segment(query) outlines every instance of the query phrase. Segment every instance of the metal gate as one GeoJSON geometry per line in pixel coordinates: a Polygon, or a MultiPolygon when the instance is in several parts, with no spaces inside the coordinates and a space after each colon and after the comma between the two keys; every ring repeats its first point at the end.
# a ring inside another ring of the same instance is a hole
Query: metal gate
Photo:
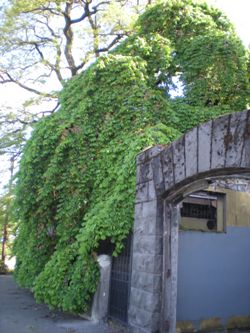
{"type": "Polygon", "coordinates": [[[110,295],[109,300],[109,316],[113,319],[118,320],[126,324],[128,319],[128,309],[130,289],[131,271],[131,253],[132,235],[130,234],[126,240],[124,246],[122,253],[117,257],[113,257],[111,273],[110,295]]]}

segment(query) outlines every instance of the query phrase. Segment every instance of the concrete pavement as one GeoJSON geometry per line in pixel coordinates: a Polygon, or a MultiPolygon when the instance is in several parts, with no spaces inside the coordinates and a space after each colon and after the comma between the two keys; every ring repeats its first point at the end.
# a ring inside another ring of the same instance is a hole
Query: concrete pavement
{"type": "Polygon", "coordinates": [[[32,295],[29,291],[19,288],[11,275],[0,275],[0,333],[121,333],[125,331],[122,328],[117,326],[112,326],[105,324],[98,324],[84,320],[78,317],[62,313],[58,311],[50,311],[47,306],[43,304],[36,304],[32,295]]]}

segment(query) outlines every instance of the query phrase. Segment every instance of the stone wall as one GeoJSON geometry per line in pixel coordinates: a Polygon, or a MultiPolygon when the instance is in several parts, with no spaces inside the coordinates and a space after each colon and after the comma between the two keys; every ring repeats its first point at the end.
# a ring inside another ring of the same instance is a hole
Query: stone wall
{"type": "Polygon", "coordinates": [[[129,310],[129,323],[133,331],[138,333],[175,332],[176,290],[176,274],[178,231],[178,207],[175,205],[191,192],[207,187],[218,178],[233,176],[249,178],[250,174],[250,110],[220,117],[199,126],[186,134],[169,146],[155,146],[141,153],[137,159],[137,177],[133,252],[132,269],[131,294],[129,310]]]}
{"type": "MultiPolygon", "coordinates": [[[[129,317],[129,324],[134,327],[134,331],[143,332],[156,332],[159,327],[161,308],[162,265],[163,260],[162,257],[163,253],[162,249],[163,225],[163,200],[157,198],[155,188],[155,183],[153,179],[153,171],[152,164],[157,160],[152,160],[153,157],[158,155],[162,147],[155,147],[138,158],[137,191],[135,209],[134,239],[133,244],[133,256],[130,300],[129,317]]],[[[158,164],[155,169],[159,169],[158,164]]]]}

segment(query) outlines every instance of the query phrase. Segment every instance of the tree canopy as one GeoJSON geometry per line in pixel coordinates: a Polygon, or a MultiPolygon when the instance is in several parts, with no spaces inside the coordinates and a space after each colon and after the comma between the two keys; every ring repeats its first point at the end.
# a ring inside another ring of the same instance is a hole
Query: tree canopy
{"type": "Polygon", "coordinates": [[[123,242],[133,226],[135,183],[135,157],[142,149],[155,144],[168,144],[193,126],[224,113],[242,110],[249,103],[248,55],[227,18],[218,10],[190,0],[183,1],[172,0],[161,2],[149,8],[137,21],[134,33],[107,55],[101,57],[83,73],[74,76],[65,86],[60,95],[60,110],[38,122],[30,140],[27,142],[21,162],[16,192],[16,213],[20,221],[15,247],[17,257],[16,278],[21,285],[33,289],[36,299],[55,307],[74,312],[86,311],[91,302],[91,298],[98,282],[99,273],[96,258],[103,240],[114,245],[114,256],[120,252],[123,242]],[[175,77],[183,87],[183,96],[173,97],[175,77]]]}
{"type": "Polygon", "coordinates": [[[0,126],[1,133],[0,140],[0,151],[5,153],[4,157],[7,161],[10,150],[16,152],[16,142],[19,141],[18,155],[22,152],[22,148],[33,126],[40,118],[52,113],[59,108],[58,93],[69,79],[78,73],[85,71],[94,59],[106,53],[113,48],[132,32],[132,25],[139,13],[152,1],[146,0],[87,0],[55,1],[41,0],[37,1],[31,0],[2,0],[0,8],[0,86],[16,88],[18,94],[23,96],[22,101],[13,106],[7,100],[7,105],[1,105],[0,126]]]}
{"type": "Polygon", "coordinates": [[[128,0],[109,0],[105,1],[97,0],[72,0],[68,1],[62,0],[51,1],[45,0],[7,0],[2,7],[2,22],[0,26],[0,53],[3,58],[0,68],[0,83],[14,83],[41,98],[57,98],[56,89],[60,90],[67,80],[86,68],[92,60],[107,52],[130,33],[134,18],[149,2],[145,0],[135,2],[128,0]]]}

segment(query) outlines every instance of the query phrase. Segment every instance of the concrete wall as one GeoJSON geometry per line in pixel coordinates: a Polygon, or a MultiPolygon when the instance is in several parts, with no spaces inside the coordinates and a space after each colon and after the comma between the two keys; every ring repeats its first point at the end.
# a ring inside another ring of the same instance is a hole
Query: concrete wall
{"type": "Polygon", "coordinates": [[[250,198],[249,194],[236,192],[228,190],[223,190],[226,194],[227,212],[226,217],[226,233],[222,233],[191,231],[180,231],[179,238],[178,276],[177,299],[177,318],[179,330],[199,328],[206,323],[217,327],[230,325],[233,317],[243,318],[245,326],[250,324],[250,225],[249,221],[250,213],[250,198]]]}

